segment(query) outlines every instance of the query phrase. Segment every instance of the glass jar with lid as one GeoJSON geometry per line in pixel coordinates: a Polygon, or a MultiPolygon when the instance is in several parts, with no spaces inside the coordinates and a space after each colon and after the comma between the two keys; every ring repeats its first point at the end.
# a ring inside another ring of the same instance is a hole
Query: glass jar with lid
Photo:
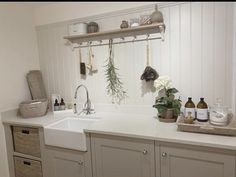
{"type": "Polygon", "coordinates": [[[140,25],[140,23],[139,18],[133,18],[131,19],[130,20],[130,27],[136,27],[140,25]]]}
{"type": "Polygon", "coordinates": [[[210,107],[210,116],[209,120],[210,118],[210,123],[215,125],[226,126],[228,123],[228,115],[229,111],[228,107],[222,105],[222,99],[218,98],[217,99],[216,103],[211,106],[210,107]]]}

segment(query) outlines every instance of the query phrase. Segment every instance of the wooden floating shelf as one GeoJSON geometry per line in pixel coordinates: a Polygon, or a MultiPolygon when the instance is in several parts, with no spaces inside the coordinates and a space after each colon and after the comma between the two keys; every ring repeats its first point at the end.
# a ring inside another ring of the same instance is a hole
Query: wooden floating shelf
{"type": "Polygon", "coordinates": [[[101,41],[101,40],[118,38],[122,38],[132,36],[142,35],[149,34],[160,33],[163,29],[165,32],[165,27],[164,23],[155,23],[157,24],[146,25],[134,27],[113,30],[101,32],[91,33],[81,35],[67,36],[63,38],[66,39],[70,41],[71,43],[75,43],[79,44],[83,42],[101,41]]]}

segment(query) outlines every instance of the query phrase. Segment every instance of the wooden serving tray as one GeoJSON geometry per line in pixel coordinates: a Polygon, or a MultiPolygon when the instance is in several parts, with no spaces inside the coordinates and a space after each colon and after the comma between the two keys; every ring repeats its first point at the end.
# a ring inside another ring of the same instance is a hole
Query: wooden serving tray
{"type": "Polygon", "coordinates": [[[204,133],[209,134],[225,135],[232,136],[236,136],[236,121],[234,117],[233,116],[229,117],[229,122],[227,126],[219,126],[210,124],[210,122],[200,122],[196,120],[195,119],[193,124],[190,124],[184,123],[184,117],[180,116],[179,116],[176,123],[178,127],[178,130],[188,132],[204,133]]]}

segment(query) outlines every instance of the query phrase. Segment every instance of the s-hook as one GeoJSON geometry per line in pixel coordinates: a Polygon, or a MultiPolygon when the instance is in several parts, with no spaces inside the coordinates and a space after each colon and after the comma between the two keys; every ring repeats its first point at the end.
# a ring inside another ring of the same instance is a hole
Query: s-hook
{"type": "Polygon", "coordinates": [[[165,40],[164,35],[165,27],[163,26],[158,27],[160,28],[161,34],[161,40],[164,41],[165,40]]]}
{"type": "Polygon", "coordinates": [[[133,42],[136,40],[137,36],[132,36],[134,37],[132,41],[133,42]]]}

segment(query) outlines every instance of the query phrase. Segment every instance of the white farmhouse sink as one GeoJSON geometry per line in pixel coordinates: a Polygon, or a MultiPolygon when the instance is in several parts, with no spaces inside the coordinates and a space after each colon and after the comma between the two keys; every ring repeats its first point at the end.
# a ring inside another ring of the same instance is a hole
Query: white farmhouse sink
{"type": "Polygon", "coordinates": [[[45,127],[44,128],[44,135],[45,143],[46,145],[50,145],[60,147],[77,150],[83,151],[87,151],[86,142],[86,138],[85,134],[83,130],[89,126],[89,125],[95,121],[100,120],[97,118],[82,118],[68,117],[64,119],[53,123],[45,127]]]}

